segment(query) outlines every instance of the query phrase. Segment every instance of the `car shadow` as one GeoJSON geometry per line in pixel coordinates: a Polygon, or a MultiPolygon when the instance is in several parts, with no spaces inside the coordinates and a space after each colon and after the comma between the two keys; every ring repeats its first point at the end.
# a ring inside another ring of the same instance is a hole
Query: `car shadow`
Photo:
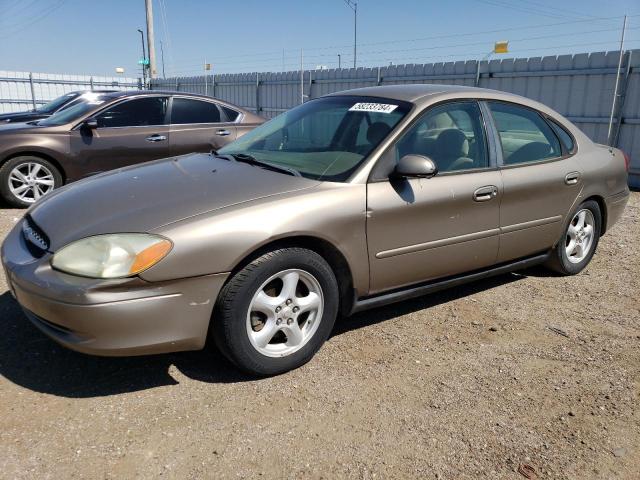
{"type": "MultiPolygon", "coordinates": [[[[208,383],[231,383],[255,381],[260,379],[243,373],[229,363],[215,348],[209,347],[201,351],[138,357],[96,357],[75,352],[62,347],[47,337],[28,321],[21,309],[8,291],[0,296],[0,331],[4,332],[0,337],[0,374],[10,381],[30,390],[70,398],[84,398],[106,396],[149,389],[157,387],[175,385],[179,383],[171,374],[172,366],[189,378],[208,383]]],[[[499,276],[437,293],[360,313],[348,318],[340,319],[335,328],[332,338],[355,329],[371,326],[413,312],[425,309],[510,283],[525,278],[526,274],[519,273],[499,276]]]]}

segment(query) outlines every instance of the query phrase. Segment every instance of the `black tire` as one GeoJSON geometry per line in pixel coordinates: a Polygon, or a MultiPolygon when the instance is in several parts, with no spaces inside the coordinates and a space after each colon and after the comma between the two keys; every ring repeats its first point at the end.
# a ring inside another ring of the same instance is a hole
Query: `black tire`
{"type": "Polygon", "coordinates": [[[276,375],[297,368],[309,361],[320,348],[329,336],[335,323],[339,305],[338,285],[332,269],[320,255],[308,249],[294,247],[275,250],[264,254],[252,261],[231,277],[220,293],[214,311],[210,332],[219,350],[234,364],[242,370],[251,374],[262,376],[276,375]],[[272,357],[265,355],[252,345],[247,328],[247,317],[252,298],[264,283],[273,276],[290,269],[299,269],[313,276],[321,287],[324,300],[322,314],[315,332],[300,349],[286,356],[280,357],[272,357]]]}
{"type": "Polygon", "coordinates": [[[0,194],[4,200],[12,206],[20,208],[29,208],[34,202],[25,201],[14,194],[11,190],[11,184],[10,175],[13,170],[22,164],[33,163],[39,164],[50,172],[53,177],[53,189],[59,188],[63,183],[62,175],[58,168],[49,161],[39,157],[33,156],[17,156],[6,161],[0,169],[0,194]]]}
{"type": "Polygon", "coordinates": [[[550,258],[545,265],[550,269],[562,275],[575,275],[584,269],[591,260],[596,250],[600,237],[602,226],[602,213],[597,202],[590,200],[579,205],[571,214],[563,230],[563,235],[552,251],[550,258]],[[585,257],[580,261],[576,263],[569,260],[566,248],[569,228],[572,224],[577,213],[583,210],[589,210],[593,216],[594,226],[593,239],[589,247],[589,251],[585,257]]]}

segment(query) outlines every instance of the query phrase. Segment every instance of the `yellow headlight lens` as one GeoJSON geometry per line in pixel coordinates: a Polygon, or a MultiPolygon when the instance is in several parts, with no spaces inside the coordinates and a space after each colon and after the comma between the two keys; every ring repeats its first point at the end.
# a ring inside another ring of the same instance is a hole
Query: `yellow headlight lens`
{"type": "Polygon", "coordinates": [[[156,264],[168,254],[172,247],[172,243],[164,238],[156,235],[135,233],[133,234],[109,234],[90,237],[71,243],[55,254],[52,260],[52,266],[61,271],[72,274],[94,278],[122,278],[136,275],[146,270],[156,264]]]}

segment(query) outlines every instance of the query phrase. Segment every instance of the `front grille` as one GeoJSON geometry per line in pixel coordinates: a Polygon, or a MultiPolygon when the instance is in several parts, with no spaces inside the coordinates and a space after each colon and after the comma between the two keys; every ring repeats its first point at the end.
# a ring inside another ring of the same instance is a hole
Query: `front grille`
{"type": "Polygon", "coordinates": [[[31,253],[36,257],[41,257],[49,250],[49,240],[46,234],[38,227],[30,216],[26,216],[22,225],[22,232],[27,245],[31,253]]]}

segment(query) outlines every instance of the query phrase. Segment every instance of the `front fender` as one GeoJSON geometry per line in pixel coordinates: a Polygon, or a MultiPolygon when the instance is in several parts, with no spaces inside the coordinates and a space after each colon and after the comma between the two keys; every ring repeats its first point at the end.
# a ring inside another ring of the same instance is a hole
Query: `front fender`
{"type": "Polygon", "coordinates": [[[154,230],[153,231],[174,241],[174,248],[167,257],[142,275],[145,280],[158,281],[218,273],[229,272],[251,253],[267,244],[280,239],[303,236],[319,238],[333,245],[346,259],[353,276],[354,287],[358,293],[364,294],[368,290],[369,270],[366,241],[366,185],[325,183],[316,189],[289,193],[245,203],[189,218],[154,230]]]}

